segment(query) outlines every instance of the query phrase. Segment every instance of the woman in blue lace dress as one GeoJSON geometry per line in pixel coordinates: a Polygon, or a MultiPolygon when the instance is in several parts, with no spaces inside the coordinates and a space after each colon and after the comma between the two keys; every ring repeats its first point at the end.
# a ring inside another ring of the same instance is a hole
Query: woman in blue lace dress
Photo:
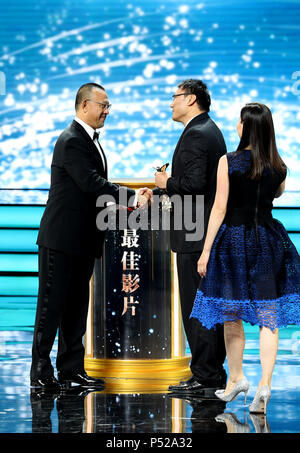
{"type": "Polygon", "coordinates": [[[251,103],[243,107],[237,128],[240,138],[240,143],[236,152],[228,153],[219,160],[216,195],[210,218],[203,251],[198,262],[198,272],[202,278],[191,315],[209,329],[220,323],[224,323],[224,332],[229,372],[229,376],[225,390],[217,390],[216,395],[227,402],[233,400],[240,392],[244,392],[246,401],[249,384],[243,373],[243,354],[245,343],[243,321],[260,326],[260,355],[262,375],[255,397],[250,407],[251,412],[266,412],[266,407],[270,398],[271,380],[278,347],[278,328],[292,324],[300,324],[300,258],[283,225],[272,217],[272,201],[283,193],[287,169],[277,151],[272,116],[268,107],[258,103],[251,103]]]}

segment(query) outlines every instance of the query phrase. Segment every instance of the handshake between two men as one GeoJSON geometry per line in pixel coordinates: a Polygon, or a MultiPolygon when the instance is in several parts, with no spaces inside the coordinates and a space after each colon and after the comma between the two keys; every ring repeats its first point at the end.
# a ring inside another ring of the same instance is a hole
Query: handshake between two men
{"type": "MultiPolygon", "coordinates": [[[[155,180],[156,187],[159,189],[166,189],[167,184],[167,180],[171,176],[166,173],[166,168],[167,168],[169,164],[167,164],[169,163],[165,164],[161,167],[156,167],[155,180]]],[[[153,191],[146,187],[145,188],[141,188],[138,193],[138,200],[137,207],[142,207],[146,205],[151,203],[153,195],[153,191]]]]}

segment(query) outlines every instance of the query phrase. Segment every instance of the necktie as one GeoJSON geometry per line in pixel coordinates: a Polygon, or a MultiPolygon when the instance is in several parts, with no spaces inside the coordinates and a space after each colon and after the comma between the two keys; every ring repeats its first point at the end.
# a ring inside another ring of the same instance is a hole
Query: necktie
{"type": "Polygon", "coordinates": [[[96,140],[98,141],[99,135],[99,133],[95,132],[94,131],[93,140],[97,139],[96,140]]]}

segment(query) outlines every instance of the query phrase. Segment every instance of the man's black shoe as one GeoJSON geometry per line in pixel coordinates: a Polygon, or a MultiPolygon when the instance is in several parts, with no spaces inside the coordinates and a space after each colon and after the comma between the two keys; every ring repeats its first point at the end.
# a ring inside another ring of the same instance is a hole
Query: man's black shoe
{"type": "Polygon", "coordinates": [[[176,398],[184,400],[188,403],[191,404],[201,403],[201,402],[209,400],[222,401],[215,395],[215,391],[219,389],[215,388],[207,388],[200,390],[197,393],[196,391],[190,392],[182,392],[178,392],[168,393],[168,397],[172,398],[176,398]]]}
{"type": "Polygon", "coordinates": [[[189,395],[194,395],[198,397],[207,398],[216,398],[215,393],[216,390],[225,388],[226,384],[220,380],[216,381],[212,381],[209,383],[202,383],[198,382],[194,376],[187,381],[182,381],[177,385],[173,385],[169,386],[169,391],[176,393],[174,394],[189,395]]]}
{"type": "Polygon", "coordinates": [[[168,393],[167,396],[169,398],[177,398],[185,401],[190,404],[195,403],[201,403],[203,400],[204,399],[194,394],[192,395],[186,395],[175,393],[168,393]]]}
{"type": "Polygon", "coordinates": [[[58,372],[58,380],[61,385],[69,389],[72,385],[72,383],[78,384],[80,386],[86,388],[99,388],[103,389],[105,385],[105,381],[101,379],[94,378],[89,376],[84,372],[78,373],[68,373],[58,372]]]}
{"type": "Polygon", "coordinates": [[[201,383],[200,385],[195,376],[192,376],[189,380],[185,381],[180,381],[179,384],[175,385],[170,385],[169,387],[169,391],[180,391],[183,389],[189,389],[199,386],[203,387],[201,383]]]}
{"type": "Polygon", "coordinates": [[[179,384],[175,385],[170,385],[169,387],[169,391],[173,391],[175,387],[176,388],[183,386],[181,385],[187,386],[191,384],[196,381],[196,380],[195,376],[192,376],[191,378],[185,381],[180,381],[179,384]]]}
{"type": "Polygon", "coordinates": [[[61,387],[59,383],[55,377],[54,376],[52,377],[31,379],[31,387],[33,390],[35,389],[49,392],[52,391],[60,391],[61,387]]]}

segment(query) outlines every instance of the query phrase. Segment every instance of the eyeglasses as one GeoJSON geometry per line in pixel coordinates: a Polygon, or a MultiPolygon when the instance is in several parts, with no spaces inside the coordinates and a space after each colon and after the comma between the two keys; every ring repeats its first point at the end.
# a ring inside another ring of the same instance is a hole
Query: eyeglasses
{"type": "Polygon", "coordinates": [[[192,93],[183,93],[179,94],[176,94],[172,95],[172,96],[173,101],[176,97],[180,96],[184,96],[194,94],[192,93]]]}
{"type": "Polygon", "coordinates": [[[112,105],[110,104],[108,104],[104,102],[100,102],[89,99],[86,99],[86,101],[94,102],[94,103],[104,106],[104,109],[107,109],[109,111],[111,109],[112,105]]]}

